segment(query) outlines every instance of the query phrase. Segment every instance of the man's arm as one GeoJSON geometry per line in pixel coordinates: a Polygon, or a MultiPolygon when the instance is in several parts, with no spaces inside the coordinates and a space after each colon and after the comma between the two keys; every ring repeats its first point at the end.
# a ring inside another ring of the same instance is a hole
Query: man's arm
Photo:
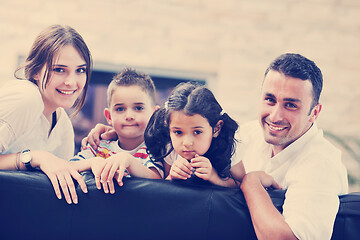
{"type": "Polygon", "coordinates": [[[261,240],[266,239],[289,239],[297,239],[279,211],[275,207],[272,202],[271,199],[265,189],[265,188],[270,187],[277,188],[281,188],[274,180],[271,176],[268,175],[264,172],[251,172],[246,174],[242,181],[241,188],[247,203],[257,238],[261,240]]]}
{"type": "Polygon", "coordinates": [[[240,162],[231,167],[230,171],[232,176],[232,178],[229,178],[225,179],[221,178],[216,174],[215,178],[212,183],[218,185],[226,187],[238,187],[240,182],[241,182],[245,174],[245,170],[242,161],[240,161],[240,162]]]}

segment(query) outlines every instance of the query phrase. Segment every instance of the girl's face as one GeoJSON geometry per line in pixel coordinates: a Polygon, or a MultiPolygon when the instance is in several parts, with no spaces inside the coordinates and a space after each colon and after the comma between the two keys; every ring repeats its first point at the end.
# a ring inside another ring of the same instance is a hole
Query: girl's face
{"type": "Polygon", "coordinates": [[[169,128],[171,141],[175,151],[182,157],[188,160],[190,160],[195,157],[195,154],[204,155],[208,150],[211,144],[213,136],[213,129],[210,125],[207,119],[198,114],[191,116],[187,115],[181,111],[173,111],[170,116],[170,123],[169,128]]]}
{"type": "Polygon", "coordinates": [[[44,104],[44,114],[46,117],[50,117],[51,113],[55,111],[58,107],[71,108],[74,104],[76,100],[80,95],[85,85],[87,77],[86,74],[86,62],[76,49],[72,45],[68,45],[61,48],[53,60],[53,66],[50,67],[49,77],[50,77],[45,89],[42,88],[42,84],[45,79],[44,78],[45,71],[47,66],[45,65],[39,73],[34,76],[34,78],[37,82],[44,104]]]}

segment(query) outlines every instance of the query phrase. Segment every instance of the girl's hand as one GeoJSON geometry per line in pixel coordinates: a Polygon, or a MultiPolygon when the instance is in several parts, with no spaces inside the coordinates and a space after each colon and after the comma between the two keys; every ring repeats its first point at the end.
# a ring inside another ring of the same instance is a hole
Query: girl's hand
{"type": "Polygon", "coordinates": [[[47,175],[51,182],[53,186],[56,196],[61,200],[61,192],[59,186],[60,185],[65,198],[68,204],[74,203],[77,204],[78,202],[78,198],[76,192],[74,183],[73,178],[78,182],[83,192],[87,194],[87,188],[85,182],[83,178],[71,164],[67,161],[63,159],[57,157],[50,153],[42,151],[33,151],[34,160],[38,163],[33,165],[38,165],[43,172],[47,175]]]}
{"type": "Polygon", "coordinates": [[[195,168],[195,170],[194,174],[198,177],[203,179],[204,180],[209,181],[215,176],[217,176],[217,174],[215,170],[214,170],[210,161],[208,158],[201,156],[200,156],[196,154],[195,156],[196,157],[192,159],[190,163],[193,168],[195,168]]]}
{"type": "Polygon", "coordinates": [[[172,179],[181,179],[185,180],[191,177],[191,173],[192,175],[193,168],[189,162],[185,159],[179,156],[177,160],[172,164],[169,175],[171,178],[172,179]]]}

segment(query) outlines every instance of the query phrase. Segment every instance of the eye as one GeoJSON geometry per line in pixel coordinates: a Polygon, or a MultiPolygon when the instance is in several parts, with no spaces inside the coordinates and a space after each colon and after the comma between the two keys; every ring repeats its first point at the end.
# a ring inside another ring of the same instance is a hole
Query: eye
{"type": "Polygon", "coordinates": [[[202,133],[203,132],[199,130],[195,130],[194,133],[194,135],[198,135],[202,133]]]}
{"type": "Polygon", "coordinates": [[[56,67],[52,69],[53,72],[60,73],[64,73],[65,71],[65,69],[64,68],[56,67]]]}
{"type": "Polygon", "coordinates": [[[136,106],[135,109],[136,111],[140,111],[144,110],[144,107],[142,106],[136,106]]]}
{"type": "Polygon", "coordinates": [[[78,73],[86,73],[86,68],[84,67],[80,68],[79,68],[75,71],[78,73]]]}
{"type": "Polygon", "coordinates": [[[181,135],[182,133],[182,131],[178,130],[176,130],[172,132],[176,135],[181,135]]]}
{"type": "Polygon", "coordinates": [[[285,102],[285,106],[287,109],[294,110],[298,108],[297,105],[290,102],[286,103],[285,102]]]}
{"type": "Polygon", "coordinates": [[[123,107],[117,107],[116,106],[115,111],[120,112],[126,111],[125,110],[125,108],[123,107]]]}
{"type": "Polygon", "coordinates": [[[269,104],[275,104],[276,102],[276,100],[270,97],[267,97],[264,99],[266,103],[267,102],[269,104]]]}

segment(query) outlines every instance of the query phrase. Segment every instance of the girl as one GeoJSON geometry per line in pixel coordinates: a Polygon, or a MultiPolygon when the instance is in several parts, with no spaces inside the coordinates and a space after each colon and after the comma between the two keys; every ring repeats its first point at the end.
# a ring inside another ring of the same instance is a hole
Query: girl
{"type": "Polygon", "coordinates": [[[44,30],[35,40],[24,65],[15,71],[15,76],[19,79],[23,79],[17,75],[23,68],[26,81],[11,81],[0,89],[0,169],[32,170],[39,167],[49,178],[58,198],[61,199],[60,185],[65,198],[68,203],[77,203],[77,196],[72,178],[76,179],[84,192],[87,192],[85,182],[79,173],[65,159],[70,159],[74,153],[74,134],[71,122],[64,109],[70,109],[75,103],[74,114],[83,106],[90,77],[92,65],[92,59],[88,48],[79,33],[69,26],[53,25],[44,30]]]}
{"type": "Polygon", "coordinates": [[[234,135],[238,128],[238,124],[234,120],[230,118],[228,114],[223,112],[221,107],[210,90],[203,86],[192,83],[182,83],[175,88],[169,96],[164,108],[157,110],[151,118],[145,132],[145,141],[148,151],[155,160],[164,159],[165,174],[169,174],[168,179],[185,179],[190,178],[192,173],[198,177],[218,185],[227,186],[236,186],[235,179],[240,180],[243,176],[245,172],[241,162],[234,168],[230,172],[231,164],[231,159],[235,150],[236,142],[234,135]]]}

